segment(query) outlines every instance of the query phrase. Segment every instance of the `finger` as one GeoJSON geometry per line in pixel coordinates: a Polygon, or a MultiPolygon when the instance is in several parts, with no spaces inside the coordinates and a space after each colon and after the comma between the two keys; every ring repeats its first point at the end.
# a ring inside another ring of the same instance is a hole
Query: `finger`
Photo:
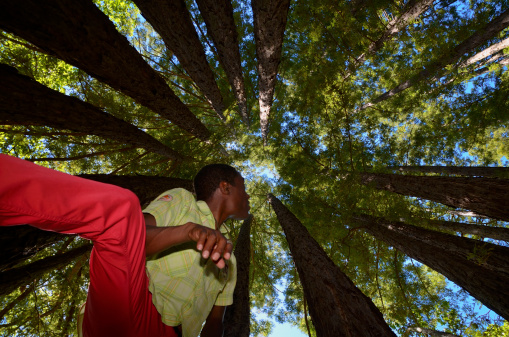
{"type": "Polygon", "coordinates": [[[211,256],[213,261],[218,261],[222,256],[224,251],[227,244],[227,241],[225,237],[220,233],[218,233],[217,238],[216,244],[213,251],[211,256]]]}
{"type": "Polygon", "coordinates": [[[215,231],[211,230],[210,230],[206,232],[206,240],[204,243],[204,245],[202,253],[203,258],[207,258],[212,254],[209,254],[213,251],[215,244],[216,246],[217,237],[215,231]]]}
{"type": "Polygon", "coordinates": [[[233,250],[233,244],[231,240],[227,240],[227,242],[223,256],[225,260],[229,260],[231,258],[231,254],[233,250]]]}
{"type": "Polygon", "coordinates": [[[200,251],[202,251],[204,247],[207,237],[207,232],[203,230],[200,229],[195,235],[197,235],[197,249],[200,251]]]}
{"type": "Polygon", "coordinates": [[[224,268],[226,265],[225,260],[222,258],[217,261],[214,261],[215,265],[220,269],[224,268]]]}

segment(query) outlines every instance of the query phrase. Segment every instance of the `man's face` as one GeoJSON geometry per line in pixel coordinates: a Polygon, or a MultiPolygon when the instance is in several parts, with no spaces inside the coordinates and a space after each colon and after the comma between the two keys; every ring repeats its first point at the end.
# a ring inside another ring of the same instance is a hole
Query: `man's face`
{"type": "Polygon", "coordinates": [[[230,185],[231,197],[232,214],[230,217],[237,220],[241,220],[246,219],[249,215],[250,206],[249,205],[249,199],[250,197],[247,193],[245,189],[244,179],[239,175],[234,179],[235,185],[230,185]]]}

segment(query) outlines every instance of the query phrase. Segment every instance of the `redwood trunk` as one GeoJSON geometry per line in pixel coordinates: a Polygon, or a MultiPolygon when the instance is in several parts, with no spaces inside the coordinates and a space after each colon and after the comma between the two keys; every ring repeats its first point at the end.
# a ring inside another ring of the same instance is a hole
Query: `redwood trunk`
{"type": "Polygon", "coordinates": [[[249,125],[249,117],[247,107],[245,90],[241,64],[241,59],[238,42],[237,32],[233,14],[233,8],[230,0],[197,0],[196,2],[207,27],[207,31],[216,47],[220,62],[225,71],[238,103],[240,116],[247,125],[249,125]]]}
{"type": "Polygon", "coordinates": [[[436,176],[409,176],[393,174],[361,173],[361,183],[368,185],[373,185],[375,188],[389,191],[408,196],[418,197],[438,202],[452,207],[468,209],[482,215],[501,220],[509,221],[509,209],[507,201],[509,198],[509,180],[505,179],[489,178],[442,177],[436,176]]]}
{"type": "Polygon", "coordinates": [[[237,262],[237,281],[234,293],[234,303],[226,309],[224,320],[224,337],[249,337],[250,333],[250,311],[249,288],[249,274],[251,245],[250,234],[251,223],[253,218],[252,215],[244,221],[237,239],[234,252],[237,262]]]}
{"type": "Polygon", "coordinates": [[[10,293],[18,287],[28,284],[34,280],[40,278],[45,273],[52,270],[63,267],[78,257],[89,252],[92,248],[92,244],[88,244],[58,255],[48,257],[18,268],[11,269],[7,271],[0,273],[0,296],[4,296],[10,293]]]}
{"type": "Polygon", "coordinates": [[[168,49],[174,52],[180,63],[211,104],[218,115],[223,118],[224,106],[221,93],[216,83],[213,73],[208,64],[204,49],[195,30],[191,17],[184,0],[134,0],[133,2],[137,5],[145,18],[160,35],[168,49]]]}
{"type": "Polygon", "coordinates": [[[335,337],[342,336],[396,336],[385,322],[381,313],[368,297],[366,297],[327,255],[297,218],[273,195],[269,194],[269,200],[285,233],[304,291],[306,301],[309,305],[309,311],[318,337],[327,336],[335,337]]]}
{"type": "Polygon", "coordinates": [[[182,155],[161,143],[151,136],[132,125],[120,119],[108,114],[100,109],[75,97],[70,97],[48,88],[26,76],[17,73],[15,68],[0,64],[0,121],[5,124],[30,125],[41,125],[61,129],[65,129],[94,135],[143,148],[174,160],[183,160],[182,155]]]}
{"type": "Polygon", "coordinates": [[[37,0],[8,0],[0,2],[0,28],[19,36],[34,44],[49,54],[53,55],[83,70],[92,76],[134,99],[140,104],[146,106],[188,132],[202,140],[208,140],[210,133],[173,92],[162,77],[144,61],[142,57],[116,29],[112,22],[89,0],[76,1],[68,0],[41,1],[37,0]]]}
{"type": "Polygon", "coordinates": [[[258,82],[260,113],[260,120],[262,136],[266,140],[268,133],[268,126],[269,118],[274,92],[278,68],[280,61],[282,50],[282,45],[287,19],[290,4],[290,0],[271,1],[269,0],[252,0],[251,3],[253,14],[254,33],[256,46],[256,54],[258,62],[258,82]]]}
{"type": "Polygon", "coordinates": [[[449,231],[460,232],[464,234],[475,235],[496,240],[501,240],[509,242],[509,228],[499,227],[494,227],[474,224],[454,222],[450,221],[432,220],[427,220],[427,224],[431,226],[442,230],[449,231]]]}
{"type": "Polygon", "coordinates": [[[396,248],[410,257],[424,264],[442,274],[465,290],[489,308],[504,318],[509,319],[509,271],[509,248],[471,239],[458,237],[421,228],[399,222],[394,222],[365,215],[359,215],[353,217],[357,223],[365,228],[368,233],[396,248]]]}
{"type": "Polygon", "coordinates": [[[451,175],[456,175],[478,177],[501,177],[499,178],[509,177],[509,167],[479,167],[457,166],[391,166],[387,168],[394,170],[397,170],[401,172],[410,172],[433,173],[441,173],[451,175]]]}

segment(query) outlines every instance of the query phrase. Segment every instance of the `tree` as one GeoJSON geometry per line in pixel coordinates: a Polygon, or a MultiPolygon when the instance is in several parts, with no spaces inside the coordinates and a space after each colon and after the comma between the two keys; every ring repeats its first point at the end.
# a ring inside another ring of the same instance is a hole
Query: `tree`
{"type": "Polygon", "coordinates": [[[207,62],[206,56],[193,25],[190,15],[184,0],[162,1],[153,1],[135,0],[136,5],[140,8],[142,14],[161,36],[168,49],[174,52],[181,64],[193,80],[211,103],[218,115],[223,118],[224,107],[221,93],[215,81],[214,76],[207,62]]]}
{"type": "Polygon", "coordinates": [[[395,175],[372,173],[361,173],[361,182],[364,184],[373,184],[376,188],[411,196],[423,198],[436,201],[452,207],[459,207],[471,210],[490,217],[503,220],[509,220],[508,214],[505,214],[505,206],[509,191],[509,180],[485,178],[443,177],[423,176],[413,176],[395,175]]]}
{"type": "Polygon", "coordinates": [[[353,216],[353,220],[371,234],[393,246],[409,256],[441,273],[466,290],[488,307],[507,319],[509,315],[508,306],[505,302],[504,285],[509,279],[507,264],[509,253],[508,248],[465,238],[460,238],[427,230],[399,222],[376,218],[365,215],[353,216]]]}
{"type": "Polygon", "coordinates": [[[207,140],[210,134],[203,124],[197,119],[167,85],[162,77],[146,63],[134,48],[130,46],[126,38],[122,36],[104,14],[90,1],[77,3],[63,0],[55,6],[36,1],[14,1],[3,3],[1,8],[0,27],[24,38],[33,43],[46,52],[56,56],[84,70],[94,77],[133,98],[202,140],[207,140]]]}
{"type": "Polygon", "coordinates": [[[251,249],[250,230],[253,217],[251,216],[244,221],[238,235],[234,252],[237,260],[237,281],[234,293],[234,303],[226,309],[224,320],[225,324],[224,328],[226,336],[248,337],[250,332],[250,312],[249,289],[249,272],[251,249]]]}
{"type": "MultiPolygon", "coordinates": [[[[480,309],[477,300],[443,276],[352,224],[352,215],[359,214],[390,220],[405,221],[414,226],[467,237],[482,246],[486,241],[506,248],[507,242],[487,238],[485,229],[504,233],[508,226],[499,213],[507,206],[493,192],[505,194],[505,175],[498,175],[508,167],[509,83],[505,42],[509,33],[502,20],[509,7],[508,1],[368,1],[298,0],[273,11],[267,2],[234,1],[226,2],[187,1],[180,8],[193,21],[187,31],[199,36],[193,52],[205,53],[204,73],[209,69],[223,99],[225,123],[216,112],[210,99],[157,31],[132,2],[105,0],[39,2],[26,0],[3,2],[0,7],[0,62],[33,79],[22,94],[27,113],[14,122],[0,121],[0,151],[75,175],[93,174],[99,179],[123,181],[128,188],[138,189],[141,204],[152,198],[167,177],[190,180],[202,165],[223,161],[239,168],[248,183],[252,213],[249,283],[251,309],[267,316],[251,315],[250,333],[255,336],[268,335],[274,320],[290,322],[311,335],[316,333],[309,319],[310,299],[304,294],[288,243],[266,199],[267,192],[277,195],[305,227],[334,264],[375,304],[392,330],[401,336],[414,327],[470,337],[503,335],[507,323],[488,309],[480,309]],[[270,115],[266,121],[252,119],[250,126],[236,111],[243,99],[239,98],[239,78],[243,79],[245,104],[252,116],[261,106],[258,99],[270,92],[270,115]],[[37,96],[45,106],[56,93],[68,96],[63,107],[68,118],[58,118],[33,103],[37,96]],[[274,52],[269,73],[259,73],[258,47],[274,52]],[[408,81],[412,86],[364,110],[358,108],[408,81]],[[79,114],[70,111],[70,97],[77,106],[88,107],[79,114]],[[401,171],[412,176],[386,175],[397,167],[409,167],[401,171]],[[273,85],[263,88],[258,79],[267,75],[273,85]],[[47,87],[42,97],[35,94],[35,84],[47,87]],[[259,33],[276,32],[259,44],[259,33]],[[168,148],[187,159],[170,159],[168,148]],[[374,182],[363,185],[363,177],[370,177],[374,182]]],[[[72,316],[87,296],[87,257],[53,270],[1,297],[2,308],[1,335],[65,335],[73,332],[72,316]]],[[[8,235],[13,253],[1,256],[11,269],[77,248],[83,242],[68,238],[34,237],[20,226],[8,235]]],[[[15,107],[13,96],[5,93],[2,100],[9,110],[15,107]]],[[[233,238],[237,238],[241,225],[233,221],[228,224],[233,238]]],[[[188,33],[176,37],[177,44],[186,46],[188,33]]]]}
{"type": "Polygon", "coordinates": [[[258,63],[258,79],[259,95],[260,117],[262,136],[267,139],[269,118],[274,92],[278,69],[282,50],[282,46],[288,11],[290,4],[290,0],[278,1],[271,1],[255,0],[251,2],[253,13],[253,21],[254,35],[256,43],[256,52],[258,63]]]}
{"type": "Polygon", "coordinates": [[[385,322],[380,312],[375,306],[328,257],[318,244],[309,234],[297,218],[273,195],[268,195],[269,201],[274,209],[281,225],[289,242],[290,249],[303,286],[306,300],[309,304],[311,317],[318,336],[394,336],[393,332],[385,322]]]}

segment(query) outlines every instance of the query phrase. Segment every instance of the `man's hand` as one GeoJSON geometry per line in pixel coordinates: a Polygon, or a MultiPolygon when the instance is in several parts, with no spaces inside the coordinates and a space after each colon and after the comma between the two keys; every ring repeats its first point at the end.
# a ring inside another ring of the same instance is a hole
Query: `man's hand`
{"type": "Polygon", "coordinates": [[[224,268],[226,264],[225,260],[230,260],[233,245],[231,241],[226,239],[221,232],[204,226],[189,222],[184,225],[190,228],[188,234],[190,240],[197,242],[197,249],[202,252],[202,257],[206,259],[210,257],[218,268],[224,268]]]}
{"type": "Polygon", "coordinates": [[[144,213],[144,217],[146,226],[146,234],[145,251],[147,256],[158,253],[176,245],[191,241],[197,242],[197,249],[202,252],[202,256],[206,259],[210,257],[214,262],[218,268],[224,268],[226,264],[225,260],[230,260],[233,244],[222,235],[219,231],[194,223],[189,222],[181,226],[157,227],[155,218],[152,215],[144,213]]]}

